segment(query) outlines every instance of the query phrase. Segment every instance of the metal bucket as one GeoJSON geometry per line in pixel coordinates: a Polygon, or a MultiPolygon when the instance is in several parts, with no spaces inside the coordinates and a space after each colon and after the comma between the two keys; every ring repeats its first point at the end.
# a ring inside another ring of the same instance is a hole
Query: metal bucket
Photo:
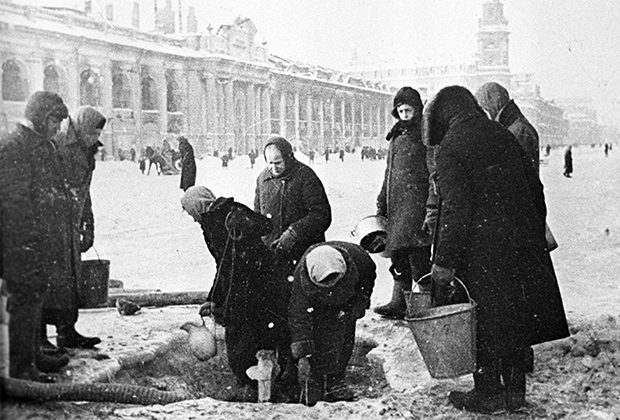
{"type": "Polygon", "coordinates": [[[108,287],[110,267],[110,261],[98,259],[96,260],[82,260],[80,281],[78,283],[79,308],[94,308],[107,306],[108,298],[108,287]]]}
{"type": "Polygon", "coordinates": [[[368,252],[372,254],[381,254],[381,256],[386,256],[385,252],[387,236],[387,220],[385,217],[378,215],[372,215],[366,217],[359,221],[351,235],[359,240],[359,244],[368,252]]]}
{"type": "Polygon", "coordinates": [[[413,316],[416,313],[432,307],[431,295],[430,291],[422,291],[420,285],[426,282],[426,278],[430,280],[430,272],[420,278],[413,286],[411,291],[405,291],[405,299],[407,307],[406,314],[407,317],[413,316]]]}
{"type": "Polygon", "coordinates": [[[413,334],[421,354],[431,376],[437,379],[453,378],[474,372],[476,368],[476,305],[463,284],[468,295],[469,303],[442,306],[422,310],[405,318],[413,334]]]}

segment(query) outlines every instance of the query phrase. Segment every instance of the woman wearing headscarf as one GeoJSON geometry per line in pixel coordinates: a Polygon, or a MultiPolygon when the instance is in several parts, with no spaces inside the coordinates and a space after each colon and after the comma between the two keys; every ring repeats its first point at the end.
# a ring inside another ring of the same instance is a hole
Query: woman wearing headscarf
{"type": "Polygon", "coordinates": [[[542,185],[513,135],[500,125],[489,120],[469,90],[459,86],[451,86],[441,90],[426,106],[424,114],[424,138],[432,146],[438,146],[436,175],[439,195],[439,211],[432,270],[433,296],[438,304],[450,303],[450,292],[455,273],[463,281],[476,304],[476,333],[477,369],[474,375],[474,390],[467,392],[450,392],[449,399],[457,408],[486,413],[504,410],[515,410],[525,405],[526,384],[525,380],[524,347],[569,336],[562,300],[553,273],[549,271],[545,235],[546,210],[542,185]]]}
{"type": "Polygon", "coordinates": [[[71,200],[71,223],[70,232],[71,241],[66,249],[71,263],[64,266],[58,266],[51,288],[48,292],[44,302],[41,335],[41,343],[45,351],[57,351],[47,338],[46,324],[55,325],[57,330],[57,343],[59,347],[80,348],[91,348],[100,343],[100,338],[83,336],[74,329],[79,313],[78,281],[81,275],[81,254],[91,248],[94,242],[94,220],[90,192],[90,187],[95,164],[95,156],[102,144],[99,139],[107,119],[93,107],[86,106],[80,108],[68,119],[56,139],[65,181],[68,187],[71,200]]]}
{"type": "Polygon", "coordinates": [[[430,271],[430,237],[423,229],[426,213],[426,205],[429,194],[429,174],[426,161],[427,149],[421,138],[422,103],[419,93],[411,87],[403,87],[396,94],[393,103],[392,117],[399,119],[386,137],[389,142],[387,165],[381,190],[377,198],[377,214],[387,218],[387,236],[386,251],[390,254],[392,263],[390,269],[394,282],[391,300],[388,304],[375,308],[375,312],[389,318],[404,318],[406,310],[404,291],[411,290],[412,283],[430,271]]]}

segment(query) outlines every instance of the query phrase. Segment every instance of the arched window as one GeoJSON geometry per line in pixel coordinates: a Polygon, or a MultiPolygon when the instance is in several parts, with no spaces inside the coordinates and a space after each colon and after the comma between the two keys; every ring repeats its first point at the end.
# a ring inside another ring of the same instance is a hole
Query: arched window
{"type": "Polygon", "coordinates": [[[174,73],[170,72],[166,73],[167,93],[167,112],[181,112],[181,100],[180,91],[178,83],[174,80],[174,73]]]}
{"type": "Polygon", "coordinates": [[[112,84],[112,104],[113,108],[131,108],[131,90],[128,78],[125,74],[120,73],[113,76],[112,84]]]}
{"type": "Polygon", "coordinates": [[[158,110],[157,91],[157,87],[155,81],[151,77],[147,76],[142,79],[141,86],[142,110],[158,110]]]}
{"type": "Polygon", "coordinates": [[[87,69],[82,72],[80,76],[80,105],[97,106],[101,106],[101,97],[100,92],[99,77],[94,71],[87,69]]]}
{"type": "Polygon", "coordinates": [[[44,90],[60,94],[60,77],[54,65],[48,65],[44,70],[44,77],[43,86],[44,90]]]}
{"type": "Polygon", "coordinates": [[[12,59],[2,64],[2,98],[6,101],[17,101],[22,102],[26,101],[28,92],[28,85],[25,73],[22,68],[16,60],[12,59]]]}

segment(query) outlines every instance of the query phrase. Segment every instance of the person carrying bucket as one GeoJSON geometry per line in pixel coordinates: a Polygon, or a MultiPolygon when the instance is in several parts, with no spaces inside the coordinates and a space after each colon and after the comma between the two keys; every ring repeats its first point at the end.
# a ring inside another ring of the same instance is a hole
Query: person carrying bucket
{"type": "MultiPolygon", "coordinates": [[[[40,338],[42,350],[49,353],[66,353],[63,348],[92,348],[101,342],[101,338],[84,336],[75,330],[79,314],[78,310],[79,304],[78,283],[82,273],[81,254],[91,248],[94,242],[94,219],[91,202],[90,187],[95,164],[95,156],[102,145],[99,139],[107,119],[93,107],[85,106],[80,108],[67,120],[55,140],[62,164],[64,181],[69,190],[69,194],[72,199],[70,204],[71,222],[68,233],[70,240],[65,249],[66,257],[70,263],[55,273],[51,287],[44,300],[41,334],[40,338]],[[55,325],[57,332],[56,347],[47,339],[46,324],[55,325]]],[[[102,263],[101,268],[108,268],[102,263]]]]}
{"type": "Polygon", "coordinates": [[[427,149],[421,139],[422,102],[419,93],[413,88],[407,86],[400,89],[394,97],[392,116],[398,120],[385,138],[390,142],[387,157],[387,165],[381,190],[377,198],[377,215],[387,218],[387,228],[386,251],[390,256],[392,265],[389,270],[393,277],[394,282],[391,300],[385,305],[374,308],[376,313],[387,318],[404,319],[406,312],[405,292],[410,291],[413,283],[430,271],[431,240],[427,232],[423,230],[426,214],[426,206],[429,195],[429,174],[426,161],[427,157],[427,149]]]}
{"type": "Polygon", "coordinates": [[[525,405],[526,388],[524,350],[528,346],[569,336],[562,300],[548,254],[545,232],[546,208],[542,185],[513,135],[503,127],[489,120],[471,92],[460,86],[451,86],[440,90],[424,109],[424,141],[431,146],[438,146],[436,168],[439,197],[439,210],[432,269],[432,295],[437,306],[461,301],[454,293],[455,272],[477,304],[475,333],[476,365],[473,373],[474,389],[468,392],[453,391],[447,397],[456,408],[475,412],[488,413],[517,410],[525,405]]]}

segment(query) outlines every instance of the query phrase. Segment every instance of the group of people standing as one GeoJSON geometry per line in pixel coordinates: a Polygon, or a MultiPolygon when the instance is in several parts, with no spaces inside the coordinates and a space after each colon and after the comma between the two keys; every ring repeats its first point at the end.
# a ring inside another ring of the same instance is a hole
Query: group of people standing
{"type": "Polygon", "coordinates": [[[97,337],[86,337],[76,331],[79,304],[78,285],[81,269],[81,254],[91,248],[94,242],[94,220],[91,203],[90,186],[95,164],[95,156],[101,144],[99,138],[107,119],[93,107],[79,107],[71,117],[61,97],[53,92],[38,91],[31,96],[26,106],[23,121],[17,124],[17,129],[0,140],[1,261],[0,271],[9,314],[9,373],[11,377],[41,382],[53,382],[56,378],[52,374],[70,362],[67,348],[92,348],[102,341],[97,337]],[[57,333],[56,346],[47,339],[47,324],[55,325],[57,333]]]}
{"type": "Polygon", "coordinates": [[[395,281],[391,301],[386,305],[375,308],[375,312],[390,318],[403,318],[406,310],[404,294],[430,270],[430,283],[418,285],[429,291],[436,306],[466,301],[464,290],[455,284],[458,276],[477,305],[476,314],[477,371],[473,374],[474,389],[468,392],[451,391],[448,398],[456,408],[483,413],[519,409],[525,405],[526,373],[532,369],[532,345],[569,336],[562,302],[546,239],[546,209],[543,187],[538,176],[538,135],[502,85],[487,82],[474,95],[464,87],[454,86],[443,88],[423,106],[417,91],[409,87],[401,88],[395,96],[393,115],[398,120],[386,137],[390,142],[385,178],[377,202],[377,214],[387,217],[387,250],[392,257],[390,271],[395,281]]]}

